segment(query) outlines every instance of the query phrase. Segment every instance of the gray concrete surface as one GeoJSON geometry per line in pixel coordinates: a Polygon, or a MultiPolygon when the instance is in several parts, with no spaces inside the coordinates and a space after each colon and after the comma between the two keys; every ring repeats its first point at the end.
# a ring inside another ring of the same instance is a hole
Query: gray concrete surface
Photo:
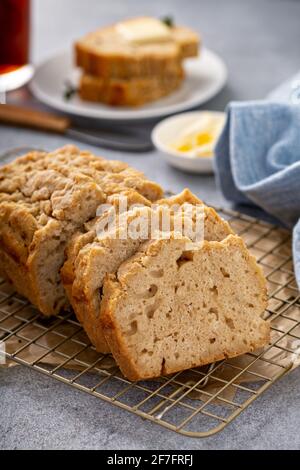
{"type": "MultiPolygon", "coordinates": [[[[0,449],[40,448],[121,449],[293,449],[300,449],[300,371],[296,371],[275,385],[220,434],[207,439],[197,440],[179,436],[121,410],[22,367],[0,370],[0,449]]],[[[295,0],[209,0],[205,1],[157,0],[150,2],[136,0],[100,2],[96,0],[36,0],[34,4],[33,43],[33,61],[37,62],[71,44],[73,40],[81,34],[98,26],[123,17],[139,14],[151,14],[158,15],[173,14],[175,18],[201,31],[205,44],[223,56],[229,68],[229,81],[225,89],[204,107],[210,109],[223,109],[229,100],[251,99],[262,98],[273,88],[299,70],[300,14],[300,2],[295,0]]],[[[143,170],[166,188],[176,191],[188,186],[208,202],[215,204],[227,204],[218,190],[212,177],[187,175],[168,167],[155,151],[141,155],[133,155],[97,150],[110,158],[122,159],[143,170]]],[[[65,138],[0,126],[0,152],[12,147],[23,145],[52,149],[67,142],[65,138]]],[[[10,101],[25,103],[32,100],[24,89],[10,95],[10,101]]],[[[144,127],[151,128],[149,123],[144,127]]]]}

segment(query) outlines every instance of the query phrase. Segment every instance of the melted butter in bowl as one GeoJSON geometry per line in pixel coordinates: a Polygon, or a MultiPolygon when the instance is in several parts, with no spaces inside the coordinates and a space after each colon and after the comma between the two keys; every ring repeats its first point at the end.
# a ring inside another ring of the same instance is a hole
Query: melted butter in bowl
{"type": "Polygon", "coordinates": [[[152,135],[152,139],[154,144],[161,152],[163,156],[171,165],[186,171],[197,173],[211,173],[213,170],[213,159],[215,146],[222,131],[225,123],[226,114],[221,112],[207,111],[196,111],[192,112],[184,113],[166,119],[159,123],[154,129],[152,135]]]}
{"type": "Polygon", "coordinates": [[[207,111],[195,116],[195,120],[183,127],[181,132],[176,140],[170,144],[170,148],[178,151],[181,153],[196,157],[213,157],[214,153],[214,148],[224,126],[225,120],[225,115],[222,113],[211,112],[207,111]]]}

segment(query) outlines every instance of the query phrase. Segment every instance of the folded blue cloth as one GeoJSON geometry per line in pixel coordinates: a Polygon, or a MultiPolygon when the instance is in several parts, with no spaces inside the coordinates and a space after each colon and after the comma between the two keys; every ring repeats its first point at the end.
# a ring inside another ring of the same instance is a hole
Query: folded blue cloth
{"type": "Polygon", "coordinates": [[[226,198],[236,203],[255,204],[277,218],[286,226],[293,229],[293,248],[294,264],[297,282],[300,289],[300,105],[296,105],[266,102],[255,102],[231,103],[227,110],[227,121],[216,148],[215,168],[218,182],[226,198]]]}

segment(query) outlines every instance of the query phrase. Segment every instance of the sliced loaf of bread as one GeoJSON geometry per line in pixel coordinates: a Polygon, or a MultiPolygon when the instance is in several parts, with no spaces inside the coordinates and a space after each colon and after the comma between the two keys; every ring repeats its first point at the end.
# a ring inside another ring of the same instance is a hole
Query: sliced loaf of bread
{"type": "Polygon", "coordinates": [[[83,69],[86,74],[106,78],[128,79],[146,77],[168,76],[173,75],[177,76],[181,68],[182,59],[197,55],[200,41],[198,34],[187,28],[178,26],[169,27],[159,20],[147,17],[140,17],[120,22],[87,35],[75,44],[75,50],[76,64],[83,69]]]}
{"type": "Polygon", "coordinates": [[[57,313],[68,304],[64,289],[60,277],[60,271],[65,259],[65,248],[73,233],[78,231],[84,223],[95,217],[98,206],[105,202],[110,195],[131,189],[154,201],[162,197],[162,189],[156,184],[147,180],[143,174],[122,162],[110,161],[79,150],[73,146],[67,146],[54,152],[32,152],[5,166],[0,168],[0,269],[12,282],[18,292],[26,297],[46,315],[52,315],[57,313]]]}
{"type": "MultiPolygon", "coordinates": [[[[134,254],[142,243],[151,238],[151,223],[154,211],[167,205],[167,209],[173,208],[172,214],[176,217],[176,212],[187,203],[194,206],[198,205],[203,208],[203,218],[204,238],[208,240],[222,240],[232,232],[229,224],[218,216],[214,210],[206,206],[194,195],[187,189],[178,195],[168,199],[161,199],[153,208],[149,207],[149,202],[132,192],[127,192],[128,200],[128,206],[141,203],[146,206],[129,212],[125,214],[127,224],[136,221],[140,223],[140,217],[146,220],[147,230],[135,239],[128,236],[124,239],[120,236],[125,227],[117,223],[115,231],[107,233],[99,239],[97,227],[101,218],[95,219],[89,225],[85,225],[86,232],[75,235],[71,241],[67,250],[67,260],[61,271],[62,280],[70,301],[79,320],[82,324],[91,341],[99,352],[108,352],[109,348],[104,337],[100,321],[100,310],[102,287],[105,276],[116,271],[122,262],[134,254]]],[[[111,202],[118,206],[119,197],[115,197],[111,202]]]]}
{"type": "Polygon", "coordinates": [[[264,346],[269,340],[269,323],[261,319],[267,305],[266,283],[263,275],[254,258],[249,253],[241,237],[230,235],[222,242],[212,241],[204,241],[202,247],[191,251],[186,251],[187,239],[171,238],[167,240],[157,240],[145,243],[135,255],[120,266],[116,274],[107,276],[104,285],[100,319],[105,336],[113,355],[125,376],[132,381],[152,378],[236,356],[264,346]]]}
{"type": "Polygon", "coordinates": [[[154,77],[147,77],[128,79],[113,78],[111,79],[103,78],[86,74],[82,75],[79,86],[79,94],[81,99],[86,101],[99,102],[114,106],[140,106],[147,103],[155,101],[171,93],[180,87],[184,78],[183,68],[179,68],[177,74],[166,74],[162,76],[154,77]]]}
{"type": "MultiPolygon", "coordinates": [[[[69,299],[72,300],[72,289],[76,276],[75,263],[80,251],[85,247],[97,241],[97,230],[99,227],[99,222],[107,217],[107,213],[105,211],[103,215],[93,218],[84,224],[73,234],[68,243],[66,249],[66,259],[61,271],[61,277],[69,299]]],[[[137,206],[146,207],[150,207],[152,202],[133,189],[129,189],[113,195],[109,196],[106,201],[106,204],[114,207],[117,213],[121,213],[129,208],[132,209],[137,206]],[[126,198],[126,208],[121,207],[123,198],[126,198]]]]}

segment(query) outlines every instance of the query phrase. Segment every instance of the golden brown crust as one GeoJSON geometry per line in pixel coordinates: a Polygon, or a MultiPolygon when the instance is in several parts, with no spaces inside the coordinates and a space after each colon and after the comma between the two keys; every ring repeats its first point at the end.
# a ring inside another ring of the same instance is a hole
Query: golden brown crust
{"type": "MultiPolygon", "coordinates": [[[[63,250],[58,250],[61,244],[65,245],[73,226],[69,224],[50,219],[45,227],[39,229],[35,232],[26,258],[19,258],[11,251],[7,245],[1,244],[1,268],[5,273],[7,278],[11,281],[18,292],[39,308],[45,316],[50,316],[57,313],[68,305],[63,288],[60,281],[58,268],[55,275],[51,275],[47,268],[47,264],[45,260],[48,256],[52,258],[51,263],[51,267],[63,263],[63,250]],[[51,277],[51,285],[49,286],[42,280],[47,276],[51,277]],[[54,295],[47,292],[49,288],[54,291],[54,295]],[[53,252],[56,252],[56,256],[53,256],[53,252]],[[49,300],[53,299],[53,303],[49,300]]],[[[21,250],[25,248],[22,244],[18,244],[21,250]]],[[[13,240],[17,244],[17,237],[13,240]]]]}
{"type": "Polygon", "coordinates": [[[68,297],[70,300],[72,297],[72,288],[74,280],[74,263],[79,252],[86,244],[91,243],[94,239],[94,233],[91,231],[84,233],[81,231],[76,231],[72,236],[67,245],[65,253],[65,257],[66,259],[63,266],[61,270],[61,278],[68,297]]]}
{"type": "Polygon", "coordinates": [[[132,188],[153,200],[162,196],[161,186],[147,180],[142,173],[129,167],[123,162],[105,160],[88,152],[84,152],[73,146],[67,146],[52,153],[32,152],[1,168],[0,169],[0,235],[1,249],[5,256],[0,260],[1,270],[14,284],[19,293],[24,295],[46,315],[56,314],[68,304],[60,278],[59,272],[64,260],[64,250],[73,233],[79,230],[83,223],[95,216],[97,209],[109,196],[132,188]]]}
{"type": "Polygon", "coordinates": [[[201,200],[193,193],[187,188],[185,188],[181,193],[171,196],[167,198],[160,199],[157,203],[159,204],[171,206],[176,204],[181,205],[187,203],[194,205],[203,205],[203,201],[201,200]]]}
{"type": "Polygon", "coordinates": [[[104,335],[115,360],[116,361],[125,377],[132,381],[137,381],[141,379],[140,371],[138,371],[132,358],[124,343],[120,329],[116,325],[114,317],[114,312],[118,303],[118,297],[122,295],[121,289],[120,289],[115,276],[107,276],[104,284],[103,293],[103,298],[101,306],[101,324],[104,335]]]}

